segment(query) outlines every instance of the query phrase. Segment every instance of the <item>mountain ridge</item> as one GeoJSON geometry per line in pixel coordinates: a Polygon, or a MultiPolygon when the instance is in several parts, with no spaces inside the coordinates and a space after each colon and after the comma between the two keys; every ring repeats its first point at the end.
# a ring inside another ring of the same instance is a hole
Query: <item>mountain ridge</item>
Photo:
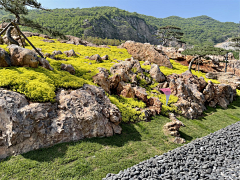
{"type": "MultiPolygon", "coordinates": [[[[212,45],[223,42],[227,39],[236,36],[238,29],[238,24],[231,22],[221,22],[205,15],[188,18],[182,18],[178,16],[170,16],[166,18],[158,18],[141,14],[134,12],[133,13],[114,7],[103,6],[103,7],[84,8],[82,9],[78,8],[64,9],[54,9],[50,12],[35,10],[30,10],[28,17],[36,21],[44,26],[58,30],[65,34],[73,35],[78,37],[89,36],[112,39],[131,40],[142,42],[148,42],[152,44],[159,44],[159,42],[154,35],[159,27],[167,25],[172,25],[180,27],[184,33],[183,40],[189,44],[194,45],[212,45]]],[[[0,19],[5,16],[4,13],[0,13],[0,19]]],[[[29,29],[23,28],[23,30],[31,30],[29,29]]]]}

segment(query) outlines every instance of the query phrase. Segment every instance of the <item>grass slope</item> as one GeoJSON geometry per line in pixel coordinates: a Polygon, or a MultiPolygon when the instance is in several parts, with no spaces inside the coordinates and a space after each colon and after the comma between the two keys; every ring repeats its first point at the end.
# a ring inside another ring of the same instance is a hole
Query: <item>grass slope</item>
{"type": "MultiPolygon", "coordinates": [[[[121,170],[125,169],[151,157],[162,154],[179,146],[180,146],[169,141],[170,137],[164,135],[162,128],[165,123],[169,122],[169,119],[163,116],[157,116],[150,122],[141,122],[133,124],[121,124],[123,130],[122,134],[107,138],[99,138],[87,139],[77,142],[58,144],[53,147],[34,151],[21,155],[10,157],[0,162],[0,179],[4,180],[13,179],[69,179],[92,180],[99,180],[104,177],[109,173],[117,173],[121,170]]],[[[199,138],[216,131],[240,120],[240,97],[235,102],[231,104],[227,110],[224,110],[219,107],[216,109],[209,108],[204,117],[198,120],[188,120],[184,118],[179,118],[186,126],[180,130],[181,136],[185,138],[187,143],[197,138],[199,138]]]]}
{"type": "MultiPolygon", "coordinates": [[[[56,145],[50,148],[36,150],[22,155],[8,157],[7,159],[0,161],[0,179],[6,180],[11,179],[91,179],[95,180],[105,177],[107,173],[116,173],[153,156],[162,154],[179,146],[181,146],[170,142],[171,137],[164,135],[162,128],[164,124],[170,121],[167,117],[161,116],[156,116],[151,122],[123,123],[121,125],[123,129],[122,134],[107,138],[97,138],[87,139],[77,142],[65,143],[56,145]]],[[[125,49],[117,49],[116,47],[106,48],[96,48],[63,44],[56,41],[53,43],[46,43],[42,41],[40,37],[33,37],[29,39],[37,46],[35,47],[42,48],[43,53],[59,50],[63,51],[72,49],[81,54],[76,57],[67,57],[64,55],[59,55],[68,61],[59,61],[48,59],[55,71],[50,71],[40,67],[35,69],[31,68],[18,67],[0,68],[0,86],[25,94],[31,101],[55,101],[55,92],[58,87],[71,88],[80,88],[84,83],[93,84],[91,77],[98,72],[97,67],[103,67],[109,69],[117,59],[122,60],[131,57],[125,49]],[[110,56],[110,60],[99,63],[85,59],[84,56],[90,56],[97,53],[101,56],[107,54],[110,56]],[[76,70],[76,74],[72,75],[65,71],[61,71],[59,67],[61,63],[72,64],[76,70]]],[[[186,139],[187,143],[195,139],[216,131],[240,120],[240,97],[236,101],[230,105],[228,109],[224,110],[219,107],[215,109],[209,107],[204,116],[200,119],[188,120],[182,117],[178,118],[187,126],[181,129],[180,135],[186,139]]],[[[117,105],[122,113],[125,122],[129,122],[139,120],[139,116],[133,107],[145,107],[144,103],[140,102],[135,99],[130,99],[119,97],[112,95],[108,95],[111,101],[117,105]]],[[[187,67],[181,65],[172,60],[173,69],[160,67],[162,72],[166,75],[174,73],[178,74],[187,70],[187,67]]],[[[170,99],[171,103],[167,106],[163,106],[163,112],[174,110],[171,104],[177,100],[173,95],[170,99]]],[[[149,88],[147,93],[156,95],[165,103],[163,97],[149,88]]],[[[207,80],[204,73],[192,72],[198,76],[202,76],[207,80]]],[[[150,66],[143,66],[143,68],[150,69],[150,66]]],[[[6,46],[0,46],[1,47],[6,48],[6,46]]],[[[27,48],[32,49],[28,45],[27,48]]]]}

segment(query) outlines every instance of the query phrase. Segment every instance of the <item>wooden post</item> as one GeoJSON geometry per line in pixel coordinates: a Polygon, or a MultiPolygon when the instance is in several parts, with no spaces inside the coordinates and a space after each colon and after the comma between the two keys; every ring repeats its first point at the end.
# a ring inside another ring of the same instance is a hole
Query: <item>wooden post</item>
{"type": "Polygon", "coordinates": [[[11,27],[11,23],[10,23],[0,32],[0,36],[7,30],[10,25],[11,27]]]}
{"type": "MultiPolygon", "coordinates": [[[[189,65],[188,71],[189,70],[191,72],[192,63],[197,59],[202,56],[196,56],[198,57],[194,57],[191,61],[189,65]]],[[[195,68],[195,70],[196,70],[196,69],[195,68]]]]}
{"type": "Polygon", "coordinates": [[[15,24],[16,23],[11,22],[10,24],[14,25],[18,30],[21,34],[28,42],[34,49],[43,59],[44,57],[35,47],[27,38],[15,24]]]}

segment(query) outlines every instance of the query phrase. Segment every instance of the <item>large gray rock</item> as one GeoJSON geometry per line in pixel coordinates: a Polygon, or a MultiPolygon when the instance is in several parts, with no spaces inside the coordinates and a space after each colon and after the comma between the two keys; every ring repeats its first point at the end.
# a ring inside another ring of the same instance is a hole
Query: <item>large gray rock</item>
{"type": "Polygon", "coordinates": [[[75,56],[77,56],[74,50],[72,49],[68,51],[64,51],[63,53],[67,55],[66,56],[70,57],[75,56]]]}
{"type": "Polygon", "coordinates": [[[172,64],[170,62],[168,57],[163,53],[161,53],[156,50],[155,50],[154,46],[147,43],[143,44],[144,43],[139,43],[132,41],[126,41],[124,44],[124,48],[126,48],[129,54],[130,54],[134,57],[132,58],[143,61],[148,61],[152,63],[154,63],[160,66],[164,66],[170,68],[172,68],[172,64]]]}
{"type": "Polygon", "coordinates": [[[160,83],[166,80],[166,79],[165,75],[161,72],[159,66],[157,64],[153,64],[151,65],[150,74],[151,76],[155,81],[160,83]]]}
{"type": "Polygon", "coordinates": [[[35,68],[38,67],[37,55],[32,51],[28,49],[23,48],[14,44],[8,46],[8,48],[10,52],[11,58],[11,62],[12,66],[16,66],[31,67],[35,68]]]}
{"type": "Polygon", "coordinates": [[[38,58],[39,64],[41,66],[46,69],[48,69],[52,71],[54,70],[51,66],[49,62],[50,61],[48,61],[44,58],[38,58]]]}
{"type": "Polygon", "coordinates": [[[29,104],[26,98],[22,95],[18,93],[0,89],[0,158],[4,158],[11,155],[21,154],[33,150],[54,145],[55,144],[63,142],[76,141],[85,138],[111,136],[115,133],[121,134],[121,128],[119,124],[121,121],[121,114],[117,107],[110,102],[103,89],[89,85],[84,85],[82,88],[70,91],[62,90],[58,91],[57,96],[57,102],[53,104],[49,103],[33,103],[29,104]]]}
{"type": "Polygon", "coordinates": [[[182,115],[190,119],[194,119],[201,115],[206,109],[206,105],[213,107],[219,104],[222,108],[226,108],[233,100],[236,94],[236,90],[235,88],[225,84],[213,84],[210,80],[207,84],[202,77],[199,78],[187,71],[179,75],[175,74],[167,76],[169,84],[169,88],[171,89],[171,94],[177,96],[179,99],[177,103],[175,104],[182,113],[182,115]]]}
{"type": "Polygon", "coordinates": [[[11,62],[9,54],[2,48],[0,48],[0,67],[6,67],[11,66],[11,62]]]}
{"type": "Polygon", "coordinates": [[[61,64],[61,67],[60,65],[61,70],[68,71],[69,73],[74,75],[76,73],[74,67],[70,64],[61,64]]]}

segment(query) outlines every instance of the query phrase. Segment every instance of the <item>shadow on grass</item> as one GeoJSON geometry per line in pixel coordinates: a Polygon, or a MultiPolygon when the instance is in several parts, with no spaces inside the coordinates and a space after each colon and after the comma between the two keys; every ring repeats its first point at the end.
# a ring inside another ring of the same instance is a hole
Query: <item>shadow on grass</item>
{"type": "MultiPolygon", "coordinates": [[[[48,162],[58,158],[62,158],[66,155],[66,151],[68,151],[68,148],[72,146],[79,145],[84,142],[91,143],[96,143],[100,144],[104,146],[114,146],[121,147],[123,146],[130,141],[141,141],[141,137],[140,133],[136,130],[133,124],[121,124],[122,129],[122,134],[118,135],[115,135],[111,137],[106,137],[100,138],[100,137],[85,139],[79,141],[73,142],[61,143],[48,148],[44,148],[28,152],[21,155],[25,158],[33,160],[40,162],[48,162]]],[[[87,148],[86,151],[88,151],[87,148]]]]}
{"type": "MultiPolygon", "coordinates": [[[[205,117],[210,115],[213,114],[219,110],[224,110],[221,106],[217,105],[218,106],[214,108],[209,106],[205,107],[207,108],[207,110],[203,112],[202,116],[201,116],[195,120],[206,120],[206,118],[205,117]]],[[[231,109],[238,109],[240,106],[240,96],[237,96],[235,100],[231,103],[228,106],[226,110],[231,109]]]]}
{"type": "Polygon", "coordinates": [[[179,131],[180,135],[180,137],[186,139],[184,140],[189,141],[193,140],[193,137],[192,137],[188,135],[183,132],[179,131]]]}

